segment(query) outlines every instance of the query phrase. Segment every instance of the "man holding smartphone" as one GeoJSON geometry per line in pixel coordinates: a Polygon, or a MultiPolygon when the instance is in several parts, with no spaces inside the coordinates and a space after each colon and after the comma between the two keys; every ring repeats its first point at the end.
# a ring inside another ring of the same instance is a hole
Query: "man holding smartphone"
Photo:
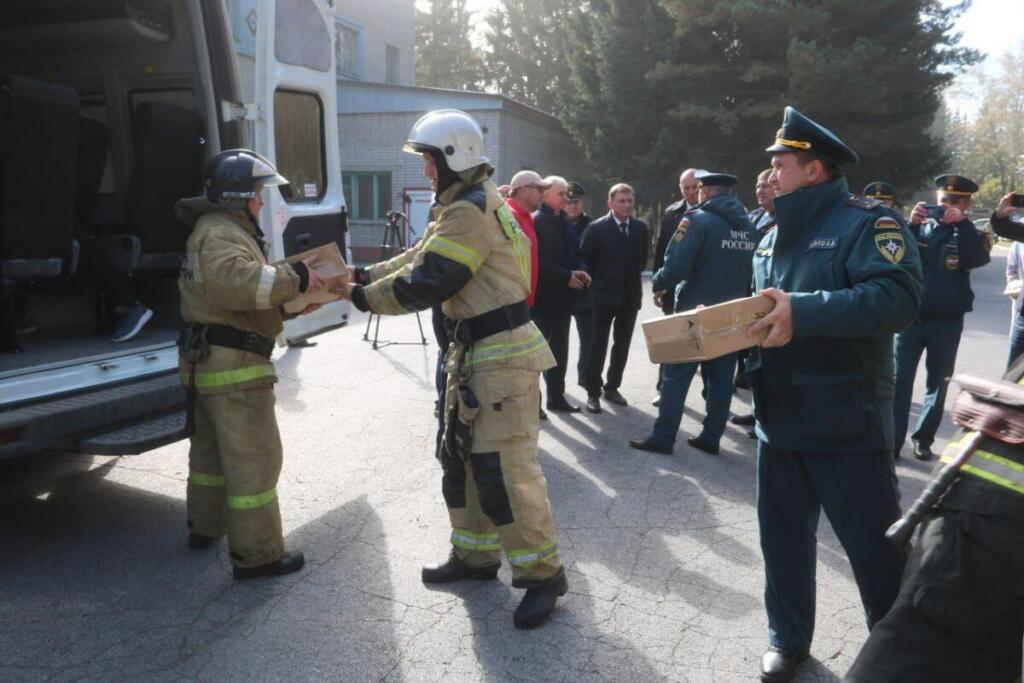
{"type": "Polygon", "coordinates": [[[953,373],[965,313],[971,311],[974,296],[970,284],[970,271],[989,263],[990,243],[968,217],[973,194],[978,191],[978,185],[966,177],[950,174],[936,177],[938,205],[916,204],[911,214],[909,223],[920,250],[924,274],[924,295],[918,318],[910,328],[897,335],[895,343],[896,375],[894,405],[895,431],[894,454],[898,458],[908,430],[910,408],[916,371],[921,355],[925,353],[926,389],[919,418],[911,436],[915,458],[929,461],[933,456],[931,447],[942,418],[948,379],[953,373]]]}

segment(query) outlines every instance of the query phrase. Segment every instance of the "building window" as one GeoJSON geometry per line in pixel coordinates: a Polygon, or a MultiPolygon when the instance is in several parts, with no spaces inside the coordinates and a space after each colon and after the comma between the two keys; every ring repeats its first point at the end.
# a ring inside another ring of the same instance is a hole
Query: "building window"
{"type": "Polygon", "coordinates": [[[343,172],[343,188],[350,218],[354,220],[375,220],[384,219],[391,208],[391,172],[343,172]]]}
{"type": "Polygon", "coordinates": [[[326,174],[324,148],[323,106],[319,98],[314,94],[278,89],[274,94],[274,125],[276,166],[281,174],[289,180],[289,184],[279,187],[282,195],[287,202],[316,202],[324,195],[326,174]]]}
{"type": "Polygon", "coordinates": [[[360,61],[360,42],[361,38],[359,30],[348,26],[339,24],[337,30],[336,54],[337,68],[338,75],[350,78],[357,79],[361,78],[360,61]]]}
{"type": "Polygon", "coordinates": [[[400,81],[400,49],[391,45],[386,45],[386,82],[390,84],[398,84],[400,81]]]}

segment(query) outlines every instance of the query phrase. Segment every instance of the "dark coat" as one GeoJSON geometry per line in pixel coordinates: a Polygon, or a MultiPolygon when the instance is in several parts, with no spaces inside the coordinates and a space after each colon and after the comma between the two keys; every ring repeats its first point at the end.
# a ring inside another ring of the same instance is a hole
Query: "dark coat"
{"type": "Polygon", "coordinates": [[[640,310],[642,298],[642,273],[647,263],[649,248],[649,234],[647,224],[635,218],[629,218],[629,236],[628,241],[622,235],[617,223],[610,213],[591,223],[585,231],[581,248],[592,279],[591,294],[594,307],[618,310],[640,310]]]}
{"type": "Polygon", "coordinates": [[[652,284],[654,291],[663,290],[669,292],[665,297],[675,301],[675,311],[691,310],[698,305],[712,305],[746,296],[750,286],[752,269],[752,253],[757,245],[756,234],[741,203],[732,194],[716,196],[685,215],[675,232],[675,236],[668,246],[663,267],[654,273],[652,284]]]}
{"type": "Polygon", "coordinates": [[[792,341],[779,348],[752,348],[747,363],[759,439],[774,449],[814,452],[889,452],[893,442],[893,334],[906,329],[915,319],[922,299],[923,281],[919,252],[902,218],[879,203],[850,194],[843,176],[825,184],[799,189],[775,199],[777,227],[763,238],[754,253],[754,294],[772,286],[789,293],[792,319],[792,341]]]}
{"type": "MultiPolygon", "coordinates": [[[[681,199],[667,207],[661,222],[654,255],[653,272],[657,272],[664,265],[665,253],[683,215],[693,207],[688,207],[685,199],[681,199]]],[[[662,311],[667,314],[673,313],[673,305],[672,296],[663,298],[662,311]]]]}
{"type": "Polygon", "coordinates": [[[567,315],[571,313],[573,304],[573,291],[569,287],[569,282],[572,271],[576,270],[579,259],[579,249],[574,231],[561,212],[556,215],[546,204],[533,214],[538,243],[539,275],[534,310],[542,315],[563,314],[567,315]]]}
{"type": "Polygon", "coordinates": [[[924,296],[920,311],[922,315],[956,316],[971,311],[974,297],[970,281],[970,270],[986,265],[990,259],[985,237],[970,220],[966,219],[954,224],[940,224],[930,221],[917,225],[910,225],[910,229],[916,239],[921,256],[924,276],[924,296]]]}

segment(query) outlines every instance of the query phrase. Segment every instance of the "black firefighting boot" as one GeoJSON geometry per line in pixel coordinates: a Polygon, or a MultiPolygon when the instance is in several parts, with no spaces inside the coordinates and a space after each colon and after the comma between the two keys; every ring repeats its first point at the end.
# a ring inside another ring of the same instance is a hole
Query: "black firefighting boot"
{"type": "Polygon", "coordinates": [[[471,567],[465,564],[457,557],[453,551],[446,562],[436,567],[424,567],[421,573],[422,583],[431,584],[437,584],[448,583],[471,578],[481,580],[493,580],[497,576],[499,565],[480,567],[471,567]]]}
{"type": "Polygon", "coordinates": [[[560,568],[557,574],[540,586],[529,588],[514,613],[514,625],[520,629],[532,629],[544,623],[553,611],[558,597],[565,595],[568,590],[568,584],[564,568],[560,568]]]}
{"type": "Polygon", "coordinates": [[[247,567],[233,566],[233,575],[235,579],[240,580],[269,576],[276,576],[288,574],[300,570],[304,565],[304,556],[302,552],[295,551],[284,553],[279,559],[273,562],[253,567],[247,567]]]}

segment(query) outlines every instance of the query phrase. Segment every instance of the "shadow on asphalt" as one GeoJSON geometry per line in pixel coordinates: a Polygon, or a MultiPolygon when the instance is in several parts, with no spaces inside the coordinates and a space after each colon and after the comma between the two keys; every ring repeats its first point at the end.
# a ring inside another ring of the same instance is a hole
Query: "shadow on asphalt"
{"type": "Polygon", "coordinates": [[[317,671],[334,680],[382,680],[400,659],[394,628],[400,608],[394,601],[383,525],[365,498],[351,500],[286,535],[286,546],[307,551],[307,568],[292,576],[239,582],[232,580],[224,539],[212,550],[197,552],[186,549],[185,502],[106,479],[120,461],[114,459],[90,470],[91,458],[62,458],[0,467],[0,514],[7,521],[0,532],[0,577],[4,598],[0,603],[0,623],[5,624],[0,642],[0,680],[47,680],[311,680],[317,671]]]}

